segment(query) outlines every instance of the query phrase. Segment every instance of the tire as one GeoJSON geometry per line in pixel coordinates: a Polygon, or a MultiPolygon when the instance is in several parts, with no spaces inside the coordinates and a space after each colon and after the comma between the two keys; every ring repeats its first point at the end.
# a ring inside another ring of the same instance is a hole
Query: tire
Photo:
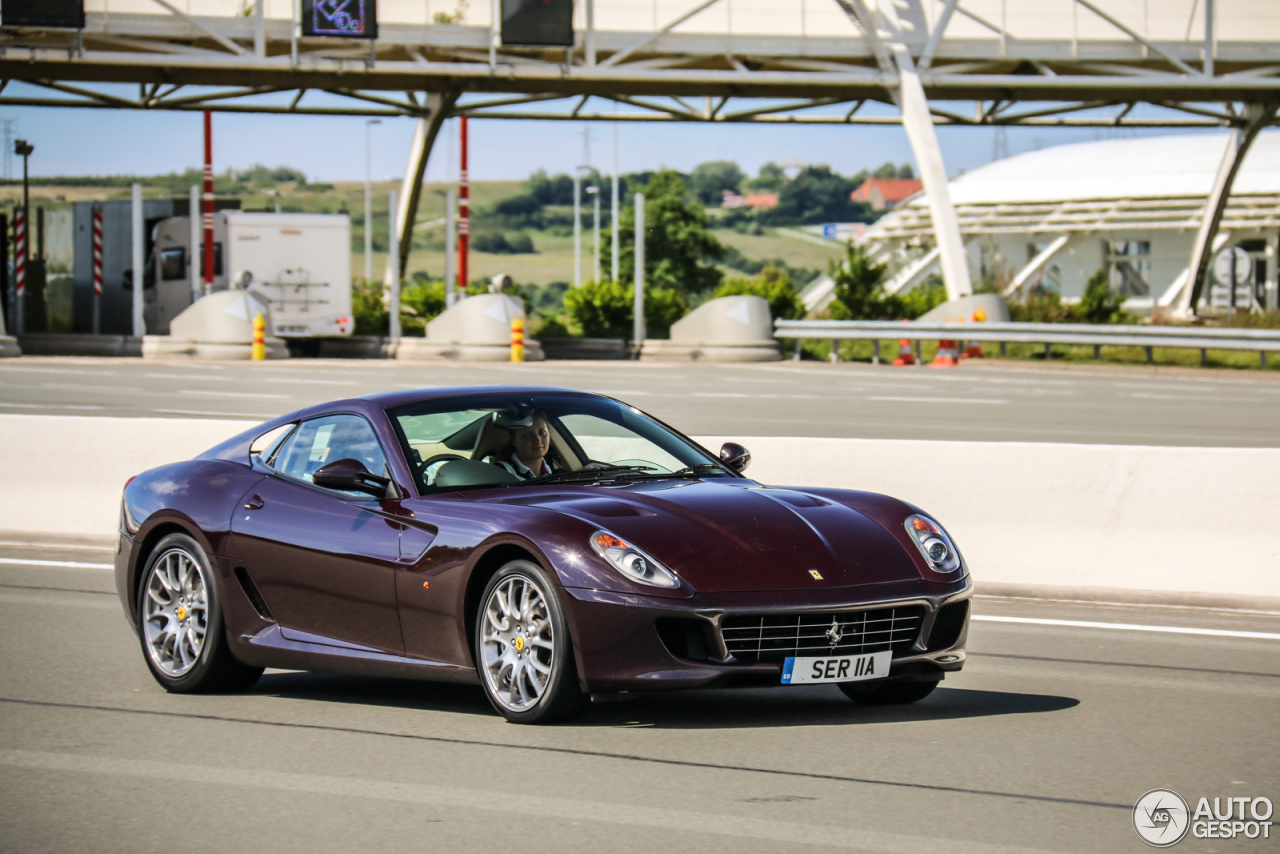
{"type": "Polygon", "coordinates": [[[237,662],[227,645],[217,586],[207,557],[198,543],[188,535],[175,533],[164,537],[150,553],[138,589],[138,632],[145,660],[156,681],[170,693],[217,693],[243,690],[253,685],[262,674],[263,668],[250,667],[237,662]]]}
{"type": "Polygon", "coordinates": [[[938,685],[938,681],[886,681],[873,688],[860,687],[865,683],[855,682],[838,683],[838,687],[851,699],[861,705],[895,705],[913,703],[923,699],[930,695],[938,685]]]}
{"type": "Polygon", "coordinates": [[[475,661],[485,693],[494,708],[512,723],[547,724],[577,719],[589,708],[590,698],[579,686],[567,621],[549,574],[531,561],[517,560],[505,564],[486,585],[475,620],[475,661]]]}

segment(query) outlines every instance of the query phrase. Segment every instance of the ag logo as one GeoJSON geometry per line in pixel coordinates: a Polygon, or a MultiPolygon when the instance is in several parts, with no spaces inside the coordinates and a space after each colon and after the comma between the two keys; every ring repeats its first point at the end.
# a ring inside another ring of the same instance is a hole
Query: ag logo
{"type": "Polygon", "coordinates": [[[518,636],[515,638],[514,645],[515,649],[519,652],[523,651],[525,647],[525,641],[522,636],[518,636]]]}
{"type": "Polygon", "coordinates": [[[1186,802],[1175,792],[1165,789],[1154,789],[1143,795],[1136,803],[1133,812],[1133,824],[1139,836],[1146,842],[1155,847],[1169,847],[1180,841],[1188,832],[1190,816],[1186,802]]]}

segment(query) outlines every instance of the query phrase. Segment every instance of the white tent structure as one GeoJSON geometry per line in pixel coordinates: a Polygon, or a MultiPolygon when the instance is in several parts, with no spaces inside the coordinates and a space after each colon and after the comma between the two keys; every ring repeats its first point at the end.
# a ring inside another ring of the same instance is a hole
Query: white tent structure
{"type": "MultiPolygon", "coordinates": [[[[973,277],[997,279],[1007,295],[1034,283],[1059,291],[1067,300],[1080,296],[1089,277],[1102,267],[1108,271],[1113,290],[1128,296],[1127,307],[1139,311],[1174,306],[1186,289],[1196,236],[1201,227],[1229,135],[1206,133],[1097,141],[1046,148],[997,161],[952,179],[949,185],[973,277]]],[[[1254,258],[1254,284],[1246,298],[1258,307],[1277,308],[1277,260],[1280,237],[1280,131],[1259,134],[1237,173],[1212,249],[1238,244],[1254,258]]],[[[863,237],[881,256],[895,259],[896,272],[887,288],[892,292],[907,290],[938,269],[930,211],[923,192],[874,224],[863,237]]]]}

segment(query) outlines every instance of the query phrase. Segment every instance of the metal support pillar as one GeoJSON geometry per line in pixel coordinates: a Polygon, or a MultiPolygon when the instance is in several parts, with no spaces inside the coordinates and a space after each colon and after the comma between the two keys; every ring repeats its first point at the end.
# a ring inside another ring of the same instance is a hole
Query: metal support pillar
{"type": "Polygon", "coordinates": [[[867,38],[886,47],[898,71],[899,83],[897,94],[903,126],[908,136],[928,201],[936,242],[940,255],[940,264],[948,299],[955,299],[973,293],[963,241],[956,212],[950,196],[948,180],[933,121],[921,80],[897,22],[894,0],[878,0],[877,12],[873,17],[875,23],[867,31],[867,38]],[[889,38],[882,42],[877,31],[883,27],[889,38]]]}
{"type": "Polygon", "coordinates": [[[202,219],[200,215],[201,199],[201,193],[199,185],[192,185],[189,189],[189,250],[188,254],[189,284],[192,302],[199,300],[204,294],[200,272],[202,219]]]}
{"type": "Polygon", "coordinates": [[[445,258],[444,263],[445,297],[446,308],[451,307],[457,300],[455,257],[457,199],[454,189],[446,190],[445,199],[445,258]]]}
{"type": "MultiPolygon", "coordinates": [[[[389,231],[389,248],[387,270],[389,302],[388,310],[389,318],[388,334],[391,339],[401,338],[400,304],[400,293],[401,275],[399,263],[398,236],[393,224],[389,231]]],[[[389,191],[389,212],[397,210],[397,191],[393,189],[389,191]]]]}
{"type": "Polygon", "coordinates": [[[1214,183],[1207,200],[1204,215],[1194,243],[1189,266],[1189,287],[1184,288],[1176,313],[1183,318],[1194,315],[1204,288],[1212,253],[1211,249],[1224,213],[1235,177],[1251,145],[1261,129],[1269,123],[1277,108],[1272,104],[1251,104],[1246,106],[1246,123],[1243,128],[1235,127],[1230,132],[1214,183]]]}
{"type": "Polygon", "coordinates": [[[132,336],[140,338],[145,334],[144,311],[144,272],[145,258],[144,249],[145,243],[142,186],[135,182],[132,186],[131,219],[132,277],[132,336]]]}
{"type": "Polygon", "coordinates": [[[430,115],[418,121],[399,198],[395,227],[399,240],[399,270],[406,270],[412,245],[412,234],[429,156],[444,121],[448,117],[457,98],[456,94],[442,95],[437,92],[427,95],[426,105],[430,115]]]}
{"type": "Polygon", "coordinates": [[[1280,230],[1273,230],[1268,234],[1265,261],[1266,265],[1265,280],[1265,307],[1269,312],[1280,308],[1280,293],[1278,293],[1280,282],[1280,270],[1277,269],[1280,264],[1280,230]]]}
{"type": "Polygon", "coordinates": [[[643,193],[635,193],[634,275],[633,326],[634,345],[637,358],[646,336],[644,291],[645,283],[645,198],[643,193]]]}
{"type": "Polygon", "coordinates": [[[584,43],[584,59],[586,67],[593,67],[597,64],[594,4],[595,0],[585,0],[585,21],[586,25],[584,43]]]}
{"type": "Polygon", "coordinates": [[[581,265],[581,168],[574,170],[573,179],[573,251],[574,255],[573,272],[573,287],[578,288],[582,285],[581,265]]]}
{"type": "Polygon", "coordinates": [[[266,0],[255,0],[254,7],[254,53],[255,57],[260,59],[265,58],[266,54],[265,43],[265,4],[266,0]]]}

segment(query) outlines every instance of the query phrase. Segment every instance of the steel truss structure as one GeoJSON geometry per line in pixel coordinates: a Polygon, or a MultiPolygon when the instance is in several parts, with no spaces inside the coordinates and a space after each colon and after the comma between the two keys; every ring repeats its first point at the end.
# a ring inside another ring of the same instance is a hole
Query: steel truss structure
{"type": "Polygon", "coordinates": [[[927,190],[945,282],[953,297],[970,291],[956,214],[951,207],[934,126],[1171,127],[1230,127],[1241,143],[1229,147],[1208,227],[1194,268],[1202,270],[1238,164],[1258,130],[1274,123],[1280,96],[1280,19],[1259,22],[1254,41],[1215,38],[1215,0],[1202,0],[1204,41],[1156,40],[1101,0],[1057,0],[1107,30],[1105,36],[1020,36],[1006,21],[1007,0],[832,0],[843,14],[849,34],[785,35],[676,31],[724,0],[686,1],[683,12],[649,31],[597,30],[592,23],[594,10],[610,0],[585,0],[586,26],[570,50],[501,47],[495,27],[382,22],[376,42],[301,39],[294,21],[265,18],[258,0],[254,16],[192,15],[167,0],[149,0],[156,12],[89,12],[84,31],[0,30],[0,105],[358,116],[410,116],[422,121],[400,206],[401,252],[407,254],[420,178],[441,120],[453,115],[495,119],[849,125],[903,124],[927,190]],[[866,104],[886,104],[898,113],[862,112],[866,104]],[[1157,113],[1132,114],[1139,103],[1164,108],[1157,113]],[[14,81],[41,91],[12,92],[14,81]]]}

